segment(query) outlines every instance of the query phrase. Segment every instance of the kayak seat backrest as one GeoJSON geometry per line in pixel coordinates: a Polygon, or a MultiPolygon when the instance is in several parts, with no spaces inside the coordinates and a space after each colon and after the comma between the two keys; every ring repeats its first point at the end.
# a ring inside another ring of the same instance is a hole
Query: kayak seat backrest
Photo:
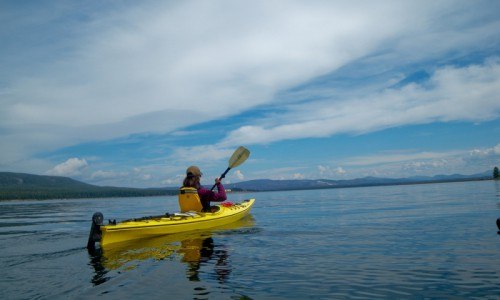
{"type": "Polygon", "coordinates": [[[179,190],[178,200],[179,202],[180,211],[183,212],[193,211],[200,212],[202,211],[203,207],[201,203],[200,198],[197,192],[197,189],[190,187],[184,187],[179,190]]]}

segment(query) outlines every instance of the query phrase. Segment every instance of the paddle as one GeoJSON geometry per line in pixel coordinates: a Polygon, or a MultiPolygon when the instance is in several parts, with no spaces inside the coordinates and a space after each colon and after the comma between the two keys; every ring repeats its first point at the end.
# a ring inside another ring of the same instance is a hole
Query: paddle
{"type": "MultiPolygon", "coordinates": [[[[250,155],[250,151],[244,147],[240,146],[235,151],[229,160],[228,165],[228,167],[222,174],[219,178],[222,180],[231,168],[237,167],[247,160],[247,159],[250,155]]],[[[211,189],[212,190],[215,188],[216,184],[215,183],[211,189]]]]}

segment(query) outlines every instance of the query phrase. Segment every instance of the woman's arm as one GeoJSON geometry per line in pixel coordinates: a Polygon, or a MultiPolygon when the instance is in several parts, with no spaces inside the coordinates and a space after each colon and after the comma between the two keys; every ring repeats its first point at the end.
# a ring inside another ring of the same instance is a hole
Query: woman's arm
{"type": "Polygon", "coordinates": [[[217,193],[214,192],[210,190],[206,189],[202,187],[198,189],[198,193],[202,201],[208,201],[221,202],[227,199],[227,196],[224,188],[218,177],[216,180],[217,193]]]}

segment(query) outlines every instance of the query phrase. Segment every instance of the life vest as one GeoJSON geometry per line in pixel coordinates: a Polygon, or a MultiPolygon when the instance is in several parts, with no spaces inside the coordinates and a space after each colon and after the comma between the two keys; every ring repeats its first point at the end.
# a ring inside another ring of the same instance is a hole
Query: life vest
{"type": "Polygon", "coordinates": [[[185,212],[192,211],[201,212],[203,208],[201,201],[196,188],[188,187],[183,187],[179,189],[178,199],[180,210],[181,212],[185,212]]]}

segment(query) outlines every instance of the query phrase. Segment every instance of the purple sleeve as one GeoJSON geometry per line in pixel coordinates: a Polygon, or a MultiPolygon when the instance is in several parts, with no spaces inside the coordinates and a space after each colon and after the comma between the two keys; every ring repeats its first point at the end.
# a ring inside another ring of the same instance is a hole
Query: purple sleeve
{"type": "Polygon", "coordinates": [[[203,202],[210,202],[212,201],[217,202],[221,202],[227,199],[227,198],[224,187],[221,183],[216,184],[218,192],[216,193],[208,189],[201,187],[198,191],[200,198],[203,202]]]}

